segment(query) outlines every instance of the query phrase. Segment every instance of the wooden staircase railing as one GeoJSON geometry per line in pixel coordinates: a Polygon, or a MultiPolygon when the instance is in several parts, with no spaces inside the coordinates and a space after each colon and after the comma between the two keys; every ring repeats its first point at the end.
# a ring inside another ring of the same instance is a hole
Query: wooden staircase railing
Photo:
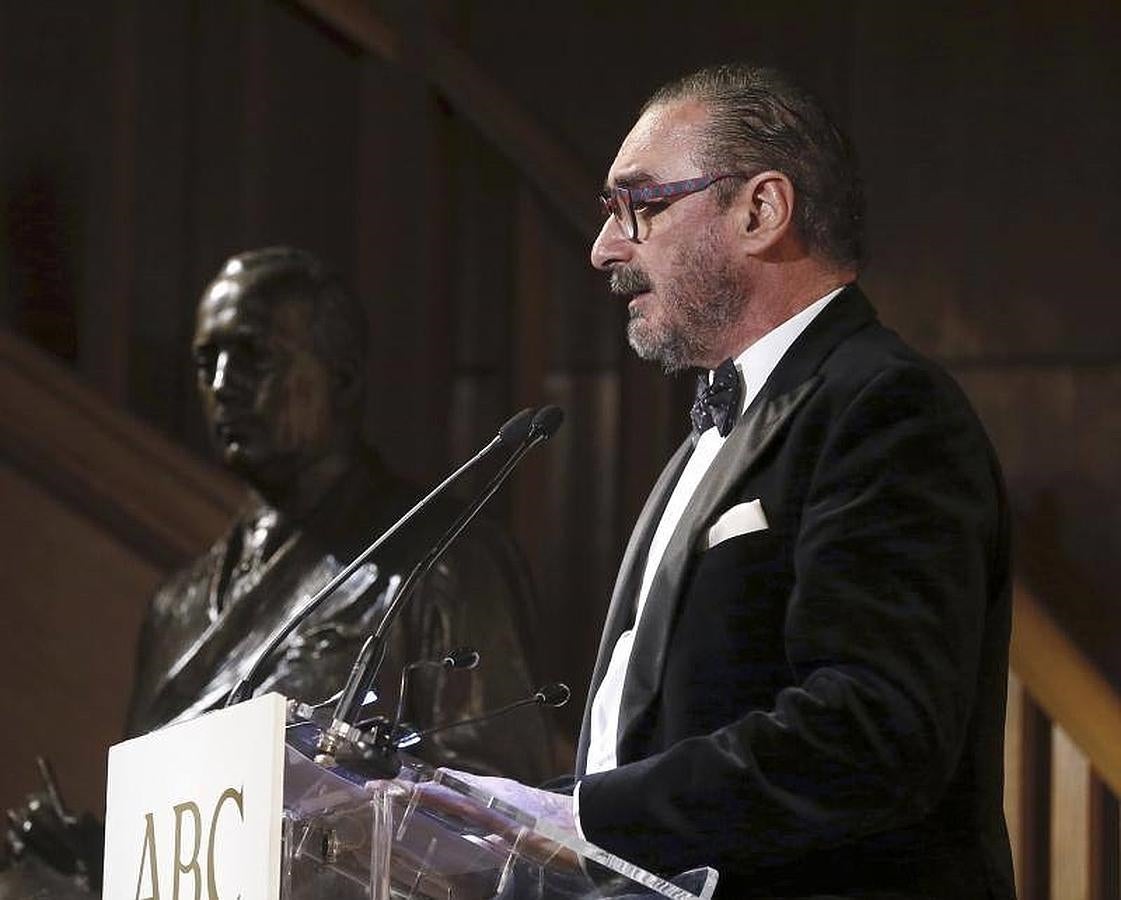
{"type": "Polygon", "coordinates": [[[1016,585],[1005,751],[1006,763],[1005,806],[1013,848],[1020,900],[1117,900],[1121,893],[1118,797],[1121,793],[1121,697],[1078,649],[1028,589],[1016,585]]]}

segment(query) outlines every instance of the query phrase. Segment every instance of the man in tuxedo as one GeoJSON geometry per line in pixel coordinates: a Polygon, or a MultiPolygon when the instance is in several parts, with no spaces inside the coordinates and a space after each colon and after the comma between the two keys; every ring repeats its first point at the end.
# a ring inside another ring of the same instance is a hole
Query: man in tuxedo
{"type": "Polygon", "coordinates": [[[697,367],[703,375],[689,434],[656,483],[626,548],[605,624],[579,744],[574,799],[544,796],[492,778],[483,785],[630,861],[664,874],[710,864],[721,872],[717,896],[1012,898],[1011,860],[1002,810],[1002,743],[1010,616],[1008,516],[998,463],[976,415],[952,379],[885,328],[855,283],[862,261],[862,194],[853,150],[818,101],[776,71],[736,65],[703,70],[659,89],[647,103],[611,165],[602,199],[607,215],[590,255],[629,310],[628,338],[635,352],[672,370],[697,367]]]}

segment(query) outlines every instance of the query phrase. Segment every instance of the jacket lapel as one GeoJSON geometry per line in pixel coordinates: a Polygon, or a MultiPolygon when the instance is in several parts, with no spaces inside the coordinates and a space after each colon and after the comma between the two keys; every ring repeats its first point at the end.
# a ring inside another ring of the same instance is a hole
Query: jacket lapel
{"type": "Polygon", "coordinates": [[[624,686],[619,724],[620,747],[659,689],[670,633],[683,592],[682,587],[689,563],[703,528],[708,526],[722,501],[746,475],[752,466],[782,430],[783,426],[820,383],[820,377],[812,376],[791,391],[768,401],[754,403],[729,435],[707,474],[686,507],[666,549],[650,588],[642,621],[637,634],[624,686]]]}
{"type": "Polygon", "coordinates": [[[702,529],[708,526],[725,497],[745,478],[756,461],[781,433],[784,425],[822,382],[816,373],[825,357],[846,337],[874,320],[874,312],[857,287],[850,286],[835,298],[807,328],[790,349],[727,438],[712,465],[684,511],[666,549],[650,588],[643,618],[636,635],[621,701],[618,737],[621,763],[627,758],[622,749],[660,689],[671,631],[684,591],[684,581],[702,529]]]}
{"type": "Polygon", "coordinates": [[[576,773],[583,774],[590,735],[590,720],[592,701],[605,675],[616,643],[620,635],[631,623],[648,548],[665,506],[695,443],[695,438],[691,433],[679,447],[664,468],[647,499],[633,529],[621,562],[603,630],[584,711],[577,753],[576,773]]]}
{"type": "MultiPolygon", "coordinates": [[[[258,582],[224,610],[174,661],[153,693],[153,705],[169,710],[185,704],[187,708],[175,715],[175,721],[204,711],[232,687],[239,675],[238,669],[244,668],[262,637],[262,622],[288,612],[293,597],[298,598],[294,583],[300,573],[313,570],[318,557],[310,542],[301,540],[302,532],[297,529],[263,565],[258,582]],[[289,598],[285,603],[278,602],[278,598],[289,598]]],[[[210,591],[217,590],[224,561],[219,557],[210,577],[210,591]]],[[[227,538],[225,542],[227,553],[232,542],[227,538]]]]}

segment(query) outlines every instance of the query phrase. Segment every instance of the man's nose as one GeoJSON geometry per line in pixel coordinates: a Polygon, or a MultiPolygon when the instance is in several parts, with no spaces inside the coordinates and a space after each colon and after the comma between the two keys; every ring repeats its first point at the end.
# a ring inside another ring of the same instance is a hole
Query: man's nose
{"type": "Polygon", "coordinates": [[[590,258],[592,266],[599,270],[608,270],[613,264],[627,261],[633,253],[634,243],[626,238],[620,225],[613,215],[608,215],[605,219],[604,223],[591,247],[590,258]]]}

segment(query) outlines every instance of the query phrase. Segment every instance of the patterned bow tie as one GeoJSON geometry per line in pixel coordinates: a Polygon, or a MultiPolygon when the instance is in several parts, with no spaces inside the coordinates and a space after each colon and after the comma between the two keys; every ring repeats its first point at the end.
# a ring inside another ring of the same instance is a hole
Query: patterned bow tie
{"type": "Polygon", "coordinates": [[[726,437],[734,425],[738,416],[742,389],[739,373],[730,357],[722,363],[714,372],[710,383],[702,376],[699,381],[697,397],[690,410],[690,417],[694,431],[699,435],[715,424],[721,437],[726,437]]]}

